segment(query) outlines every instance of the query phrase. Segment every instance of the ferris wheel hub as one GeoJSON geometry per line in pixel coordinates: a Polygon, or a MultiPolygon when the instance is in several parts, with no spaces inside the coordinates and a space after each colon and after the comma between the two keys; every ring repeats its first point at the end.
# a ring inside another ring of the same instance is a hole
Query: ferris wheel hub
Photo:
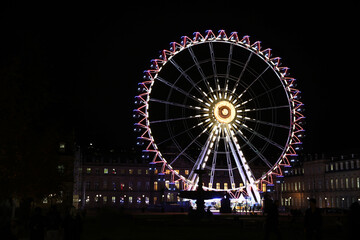
{"type": "Polygon", "coordinates": [[[234,105],[231,103],[227,101],[223,100],[215,104],[213,111],[215,118],[218,122],[223,123],[229,123],[233,121],[236,115],[236,111],[234,105]]]}

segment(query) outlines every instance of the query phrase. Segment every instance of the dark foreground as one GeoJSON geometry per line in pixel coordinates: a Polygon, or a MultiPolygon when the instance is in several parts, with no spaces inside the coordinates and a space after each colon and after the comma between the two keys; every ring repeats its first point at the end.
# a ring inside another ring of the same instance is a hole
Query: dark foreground
{"type": "MultiPolygon", "coordinates": [[[[230,214],[220,214],[200,219],[195,218],[191,218],[185,213],[158,213],[130,214],[115,212],[105,212],[107,211],[96,214],[89,214],[84,220],[84,226],[82,234],[82,239],[89,240],[144,239],[169,239],[173,240],[178,239],[253,239],[264,239],[264,224],[265,218],[262,216],[250,216],[230,214]]],[[[323,223],[322,239],[347,239],[348,232],[346,216],[323,216],[323,223]]],[[[289,239],[293,240],[300,239],[305,239],[303,224],[303,217],[279,216],[279,228],[282,235],[282,239],[289,239]]],[[[277,239],[276,234],[270,233],[270,239],[277,239]]]]}

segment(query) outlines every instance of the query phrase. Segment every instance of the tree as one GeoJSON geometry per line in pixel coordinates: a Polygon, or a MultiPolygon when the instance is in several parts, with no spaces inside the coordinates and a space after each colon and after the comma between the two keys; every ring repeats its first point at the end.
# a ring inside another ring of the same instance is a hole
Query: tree
{"type": "Polygon", "coordinates": [[[17,54],[9,55],[6,63],[1,65],[0,72],[0,180],[0,198],[6,198],[11,197],[40,199],[51,193],[55,193],[59,190],[62,180],[61,176],[57,170],[57,166],[59,162],[59,157],[57,149],[61,136],[60,127],[62,123],[57,120],[52,109],[54,100],[51,94],[51,80],[47,75],[48,70],[46,61],[36,43],[35,44],[30,36],[30,40],[25,37],[25,43],[22,49],[17,54]]]}

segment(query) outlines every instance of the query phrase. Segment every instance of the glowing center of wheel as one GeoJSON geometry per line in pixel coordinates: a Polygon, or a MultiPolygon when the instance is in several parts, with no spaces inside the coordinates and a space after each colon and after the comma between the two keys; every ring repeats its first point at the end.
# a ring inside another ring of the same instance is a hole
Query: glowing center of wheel
{"type": "Polygon", "coordinates": [[[214,115],[217,121],[221,123],[230,123],[235,117],[235,112],[236,114],[235,108],[230,102],[226,101],[221,101],[217,103],[216,103],[214,107],[214,115]]]}

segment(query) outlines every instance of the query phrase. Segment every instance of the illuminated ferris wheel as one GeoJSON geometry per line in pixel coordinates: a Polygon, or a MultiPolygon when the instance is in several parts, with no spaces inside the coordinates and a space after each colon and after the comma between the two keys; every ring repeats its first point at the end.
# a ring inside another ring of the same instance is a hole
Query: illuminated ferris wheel
{"type": "Polygon", "coordinates": [[[239,37],[235,31],[228,36],[223,29],[216,34],[209,29],[204,35],[195,31],[193,38],[183,36],[180,43],[172,42],[169,49],[161,51],[158,58],[151,60],[151,69],[144,71],[143,81],[138,84],[139,95],[135,97],[134,116],[137,120],[134,130],[139,133],[137,144],[143,146],[143,154],[151,163],[160,165],[160,173],[169,173],[173,182],[181,183],[184,190],[193,190],[197,188],[199,177],[196,170],[206,170],[208,174],[203,177],[203,189],[215,191],[228,191],[234,199],[243,195],[248,197],[253,203],[261,203],[260,193],[273,184],[277,177],[282,177],[284,172],[297,157],[297,150],[301,150],[301,139],[303,135],[303,105],[300,101],[300,91],[296,89],[296,80],[289,76],[289,68],[281,66],[280,57],[272,57],[270,48],[262,49],[259,40],[251,44],[249,36],[239,37]],[[178,170],[185,168],[189,169],[185,173],[178,170]]]}

